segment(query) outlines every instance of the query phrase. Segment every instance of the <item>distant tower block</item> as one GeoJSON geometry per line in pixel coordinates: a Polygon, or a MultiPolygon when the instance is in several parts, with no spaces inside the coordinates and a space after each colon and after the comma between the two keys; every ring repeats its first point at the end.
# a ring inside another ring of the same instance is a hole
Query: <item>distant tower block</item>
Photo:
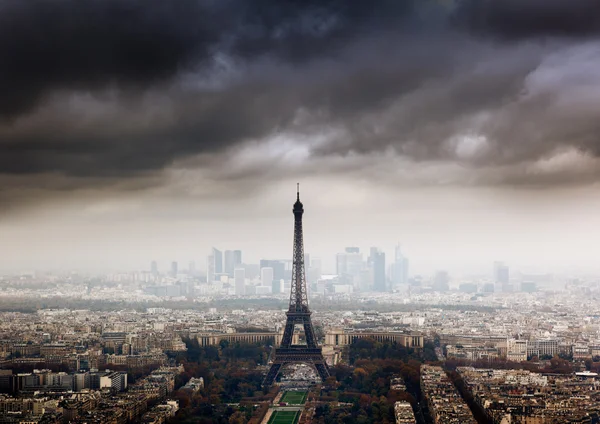
{"type": "Polygon", "coordinates": [[[265,387],[273,384],[282,367],[289,364],[308,364],[314,367],[323,381],[330,376],[329,369],[323,357],[322,350],[318,345],[311,319],[311,313],[309,309],[305,275],[302,217],[304,210],[299,198],[299,189],[296,202],[293,207],[293,212],[295,220],[294,231],[294,246],[291,291],[286,323],[280,346],[276,348],[272,363],[263,383],[265,387]],[[305,331],[306,345],[293,345],[294,330],[296,325],[302,325],[305,331]]]}

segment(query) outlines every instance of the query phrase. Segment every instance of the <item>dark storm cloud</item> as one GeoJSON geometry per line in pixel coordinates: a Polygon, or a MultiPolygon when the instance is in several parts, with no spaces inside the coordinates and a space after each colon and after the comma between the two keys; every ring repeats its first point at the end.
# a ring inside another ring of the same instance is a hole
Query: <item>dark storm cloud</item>
{"type": "Polygon", "coordinates": [[[30,110],[52,89],[72,89],[91,90],[111,84],[144,87],[173,76],[182,68],[207,57],[216,34],[212,25],[217,25],[205,11],[199,2],[184,0],[173,2],[134,0],[119,1],[115,0],[33,0],[25,2],[17,0],[2,0],[0,5],[0,88],[3,94],[0,103],[0,113],[11,117],[30,110]]]}
{"type": "Polygon", "coordinates": [[[492,35],[507,39],[520,39],[532,37],[582,37],[600,34],[600,3],[594,0],[464,0],[459,2],[453,17],[456,24],[481,35],[492,35]]]}
{"type": "Polygon", "coordinates": [[[388,24],[407,14],[411,8],[410,1],[380,1],[378,8],[363,2],[329,1],[211,0],[29,0],[0,0],[0,89],[3,95],[0,99],[0,115],[12,116],[29,111],[49,92],[56,89],[90,90],[113,85],[123,89],[141,89],[169,79],[184,71],[201,70],[210,63],[216,54],[222,53],[251,60],[262,55],[275,55],[294,62],[303,61],[341,45],[379,25],[388,24]]]}
{"type": "Polygon", "coordinates": [[[260,75],[210,87],[172,87],[177,76],[188,73],[200,79],[219,73],[220,59],[235,66],[246,67],[257,61],[290,63],[301,68],[314,59],[345,48],[361,37],[399,22],[410,15],[411,1],[381,1],[376,8],[363,2],[327,1],[211,1],[183,0],[172,2],[153,0],[36,0],[29,2],[5,0],[0,3],[0,55],[3,61],[0,71],[0,114],[6,117],[0,129],[0,172],[18,174],[54,172],[76,175],[123,175],[161,168],[176,158],[200,152],[218,150],[242,141],[285,129],[305,100],[313,104],[314,100],[299,96],[298,85],[288,85],[285,76],[263,76],[274,71],[261,70],[260,75]],[[106,115],[65,101],[51,102],[55,97],[71,93],[91,93],[114,110],[106,115]],[[152,112],[146,112],[152,102],[159,102],[158,124],[152,112]],[[115,91],[117,99],[104,99],[103,90],[115,91]],[[150,100],[144,95],[149,91],[166,93],[150,100]],[[41,104],[50,110],[38,110],[41,104]]]}
{"type": "MultiPolygon", "coordinates": [[[[121,177],[150,177],[176,161],[204,153],[226,151],[244,143],[284,133],[310,135],[333,129],[337,135],[313,152],[317,155],[342,155],[389,150],[413,159],[457,161],[473,167],[511,164],[538,160],[566,145],[594,156],[599,152],[597,104],[592,100],[588,108],[581,106],[581,97],[562,97],[581,88],[577,67],[598,65],[593,58],[599,31],[600,9],[593,0],[540,0],[438,1],[380,0],[372,2],[333,0],[176,0],[0,0],[0,174],[16,175],[33,185],[37,174],[73,177],[76,185],[115,184],[121,177]],[[561,54],[572,54],[572,68],[556,63],[561,54]],[[481,143],[460,139],[471,134],[483,137],[481,143]],[[552,77],[553,73],[572,74],[569,79],[552,77]],[[549,74],[557,84],[547,83],[549,74]],[[573,120],[572,110],[581,113],[573,120]]],[[[600,83],[589,72],[587,85],[600,83]]],[[[8,192],[5,184],[0,185],[0,196],[8,192]]],[[[215,158],[212,166],[227,166],[215,158]]]]}

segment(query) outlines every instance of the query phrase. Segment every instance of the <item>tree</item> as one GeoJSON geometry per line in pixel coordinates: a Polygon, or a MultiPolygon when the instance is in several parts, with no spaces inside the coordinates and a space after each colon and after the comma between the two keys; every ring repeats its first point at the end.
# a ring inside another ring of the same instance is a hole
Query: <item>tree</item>
{"type": "Polygon", "coordinates": [[[238,411],[236,412],[230,416],[229,420],[229,424],[246,424],[247,420],[245,416],[242,412],[238,411]]]}

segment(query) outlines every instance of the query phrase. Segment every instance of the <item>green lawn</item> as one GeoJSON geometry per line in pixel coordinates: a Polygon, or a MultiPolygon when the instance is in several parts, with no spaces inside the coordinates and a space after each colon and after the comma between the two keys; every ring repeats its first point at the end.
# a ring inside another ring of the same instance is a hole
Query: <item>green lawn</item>
{"type": "Polygon", "coordinates": [[[296,424],[299,418],[300,411],[274,411],[269,420],[267,424],[296,424]]]}
{"type": "Polygon", "coordinates": [[[293,405],[300,405],[305,403],[307,396],[307,392],[305,391],[288,391],[286,392],[285,392],[281,399],[281,402],[284,402],[293,405]]]}

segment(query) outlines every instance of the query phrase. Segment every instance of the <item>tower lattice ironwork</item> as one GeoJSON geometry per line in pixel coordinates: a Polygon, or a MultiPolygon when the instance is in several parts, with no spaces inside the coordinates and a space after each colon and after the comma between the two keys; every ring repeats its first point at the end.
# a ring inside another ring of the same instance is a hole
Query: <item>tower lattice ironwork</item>
{"type": "Polygon", "coordinates": [[[305,275],[302,217],[304,212],[303,205],[300,201],[298,187],[297,200],[293,207],[294,221],[294,246],[291,290],[286,323],[280,346],[276,348],[272,363],[264,381],[265,387],[273,384],[282,367],[289,364],[300,363],[313,365],[323,382],[330,374],[329,370],[317,341],[311,319],[311,313],[309,309],[305,275]],[[304,329],[306,345],[292,345],[295,325],[302,325],[304,329]]]}

